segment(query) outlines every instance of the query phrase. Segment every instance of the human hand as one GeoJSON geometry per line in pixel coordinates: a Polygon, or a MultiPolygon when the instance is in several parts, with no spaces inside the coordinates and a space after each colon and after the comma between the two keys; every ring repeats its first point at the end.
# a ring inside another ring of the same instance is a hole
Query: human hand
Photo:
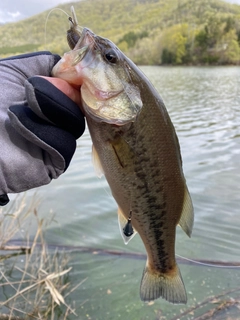
{"type": "Polygon", "coordinates": [[[80,93],[61,79],[49,78],[52,69],[60,57],[49,52],[38,52],[0,60],[0,183],[0,206],[8,203],[8,193],[17,193],[43,185],[48,184],[51,180],[59,177],[68,167],[76,148],[76,141],[83,133],[85,129],[85,120],[80,108],[80,93]]]}

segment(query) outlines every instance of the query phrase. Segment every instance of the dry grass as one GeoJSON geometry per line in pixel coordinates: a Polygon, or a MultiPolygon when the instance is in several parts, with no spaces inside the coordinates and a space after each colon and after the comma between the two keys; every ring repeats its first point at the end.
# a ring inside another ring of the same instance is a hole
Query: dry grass
{"type": "Polygon", "coordinates": [[[34,209],[38,206],[38,202],[34,200],[27,206],[25,196],[21,197],[17,197],[15,201],[10,202],[10,204],[6,207],[0,207],[0,250],[11,250],[7,244],[15,237],[22,237],[20,230],[23,228],[25,223],[27,219],[32,213],[34,209]]]}
{"type": "Polygon", "coordinates": [[[68,319],[69,314],[77,316],[74,309],[74,305],[68,305],[65,300],[84,280],[74,288],[71,287],[70,282],[69,273],[72,268],[68,266],[69,260],[67,254],[56,252],[49,252],[43,236],[44,221],[39,219],[36,208],[36,202],[27,206],[24,197],[20,201],[16,201],[15,208],[11,207],[5,212],[1,208],[0,215],[0,249],[4,253],[0,258],[0,320],[5,319],[11,320],[20,319],[36,319],[47,320],[68,319]],[[32,242],[26,241],[26,246],[17,245],[8,245],[11,240],[17,236],[30,215],[34,216],[37,222],[37,231],[35,237],[32,242]],[[18,250],[10,254],[5,254],[6,250],[18,250]]]}

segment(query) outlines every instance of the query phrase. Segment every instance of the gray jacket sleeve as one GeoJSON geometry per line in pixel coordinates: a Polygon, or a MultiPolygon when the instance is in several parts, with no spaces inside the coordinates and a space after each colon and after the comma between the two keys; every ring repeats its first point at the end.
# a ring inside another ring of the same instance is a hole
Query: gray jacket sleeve
{"type": "Polygon", "coordinates": [[[51,180],[56,178],[64,172],[68,166],[75,151],[76,145],[76,139],[84,132],[84,119],[78,106],[61,92],[46,80],[39,77],[31,78],[37,75],[50,76],[53,65],[61,58],[48,52],[38,53],[13,57],[8,59],[0,60],[0,196],[9,193],[17,193],[43,185],[48,184],[51,180]],[[65,120],[67,120],[66,115],[70,117],[67,125],[65,120]]]}

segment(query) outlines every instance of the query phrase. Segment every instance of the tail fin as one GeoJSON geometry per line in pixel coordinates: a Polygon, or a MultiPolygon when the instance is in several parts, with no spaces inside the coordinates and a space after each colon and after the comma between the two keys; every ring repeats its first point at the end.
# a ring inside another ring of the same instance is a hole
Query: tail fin
{"type": "Polygon", "coordinates": [[[178,266],[176,265],[174,270],[169,273],[157,273],[156,271],[152,272],[148,267],[146,264],[143,274],[140,290],[140,296],[142,301],[151,301],[161,297],[174,304],[187,304],[187,296],[184,284],[178,266]]]}

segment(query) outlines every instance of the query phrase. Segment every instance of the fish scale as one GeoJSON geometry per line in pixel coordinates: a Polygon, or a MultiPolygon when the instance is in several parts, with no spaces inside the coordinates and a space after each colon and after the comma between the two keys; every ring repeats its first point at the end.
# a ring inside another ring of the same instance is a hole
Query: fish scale
{"type": "Polygon", "coordinates": [[[104,174],[119,208],[118,215],[120,231],[126,244],[138,232],[147,252],[147,262],[142,277],[140,289],[140,298],[144,301],[154,300],[161,297],[173,303],[187,303],[186,292],[180,272],[175,259],[175,240],[177,223],[190,237],[193,223],[193,207],[182,169],[182,162],[178,140],[175,130],[160,95],[137,66],[120,51],[110,40],[99,37],[87,28],[80,30],[77,23],[75,13],[70,21],[70,29],[68,33],[70,47],[76,44],[73,50],[65,54],[53,69],[53,76],[62,78],[72,84],[79,85],[82,101],[82,105],[87,121],[93,144],[93,161],[98,175],[104,174]]]}

